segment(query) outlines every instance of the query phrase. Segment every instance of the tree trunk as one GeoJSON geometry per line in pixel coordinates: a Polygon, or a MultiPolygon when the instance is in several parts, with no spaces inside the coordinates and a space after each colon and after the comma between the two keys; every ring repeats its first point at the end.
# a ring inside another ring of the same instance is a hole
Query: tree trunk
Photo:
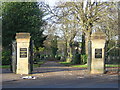
{"type": "Polygon", "coordinates": [[[72,55],[73,57],[72,52],[72,48],[70,46],[68,41],[67,43],[67,55],[66,62],[72,62],[72,55]]]}
{"type": "Polygon", "coordinates": [[[65,53],[64,56],[66,60],[67,57],[67,40],[65,40],[65,53]]]}
{"type": "Polygon", "coordinates": [[[85,40],[85,54],[88,55],[88,43],[89,39],[86,35],[85,40]]]}
{"type": "Polygon", "coordinates": [[[82,34],[82,44],[81,49],[82,47],[81,51],[81,54],[84,55],[85,55],[85,34],[82,34]]]}
{"type": "Polygon", "coordinates": [[[66,61],[68,62],[72,62],[72,57],[73,57],[72,53],[72,49],[70,47],[69,50],[68,55],[66,61]]]}
{"type": "MultiPolygon", "coordinates": [[[[91,47],[89,47],[90,45],[88,45],[89,44],[89,41],[92,41],[90,40],[90,34],[88,33],[86,34],[86,38],[85,38],[85,50],[86,50],[86,54],[88,56],[88,54],[90,54],[90,51],[89,51],[90,50],[89,48],[91,47]],[[89,50],[88,49],[89,49],[89,50]]],[[[89,61],[89,58],[87,58],[87,65],[90,65],[90,63],[89,63],[90,61],[89,61]]]]}

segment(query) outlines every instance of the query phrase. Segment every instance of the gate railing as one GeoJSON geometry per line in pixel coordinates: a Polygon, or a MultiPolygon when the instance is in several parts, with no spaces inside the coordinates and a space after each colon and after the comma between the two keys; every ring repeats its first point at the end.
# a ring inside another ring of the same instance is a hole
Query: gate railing
{"type": "Polygon", "coordinates": [[[105,63],[106,64],[112,64],[113,66],[113,67],[107,67],[106,70],[109,71],[118,71],[119,73],[120,68],[119,70],[120,65],[119,67],[120,62],[119,64],[120,60],[120,47],[116,46],[114,46],[106,52],[105,63]],[[117,65],[117,67],[115,66],[114,68],[114,64],[115,65],[117,65]]]}

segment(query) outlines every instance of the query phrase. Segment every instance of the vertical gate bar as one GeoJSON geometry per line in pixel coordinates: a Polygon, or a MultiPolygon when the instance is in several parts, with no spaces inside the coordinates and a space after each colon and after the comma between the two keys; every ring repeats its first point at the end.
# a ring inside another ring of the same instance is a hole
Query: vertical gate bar
{"type": "Polygon", "coordinates": [[[17,49],[16,51],[17,48],[16,41],[13,41],[12,46],[12,63],[11,61],[12,71],[14,73],[16,73],[16,69],[17,61],[17,49]]]}
{"type": "Polygon", "coordinates": [[[91,41],[88,41],[88,70],[90,73],[91,69],[91,57],[92,53],[91,48],[91,41]]]}

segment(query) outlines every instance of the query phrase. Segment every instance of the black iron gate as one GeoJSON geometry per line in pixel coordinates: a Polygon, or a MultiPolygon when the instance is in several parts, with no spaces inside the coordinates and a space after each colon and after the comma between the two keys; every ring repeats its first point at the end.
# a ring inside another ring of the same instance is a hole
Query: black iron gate
{"type": "Polygon", "coordinates": [[[29,52],[29,73],[32,73],[33,69],[33,43],[34,43],[31,39],[30,43],[29,52]]]}
{"type": "Polygon", "coordinates": [[[16,73],[17,63],[17,45],[16,41],[13,41],[12,44],[12,60],[11,65],[13,74],[14,73],[16,73]]]}
{"type": "Polygon", "coordinates": [[[117,45],[113,46],[112,48],[105,52],[106,54],[105,60],[106,68],[107,71],[115,71],[119,72],[120,56],[120,47],[117,45]],[[113,65],[113,67],[110,66],[109,68],[109,65],[113,65]],[[114,68],[114,65],[118,65],[116,66],[114,68]],[[107,66],[108,64],[108,68],[107,66]]]}

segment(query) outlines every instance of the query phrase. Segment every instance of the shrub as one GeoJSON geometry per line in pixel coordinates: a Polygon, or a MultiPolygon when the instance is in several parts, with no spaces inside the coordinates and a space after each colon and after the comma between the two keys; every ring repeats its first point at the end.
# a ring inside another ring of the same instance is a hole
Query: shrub
{"type": "Polygon", "coordinates": [[[62,59],[61,58],[61,55],[56,55],[55,59],[56,58],[58,60],[62,59]]]}
{"type": "Polygon", "coordinates": [[[2,65],[9,65],[11,62],[11,52],[7,50],[3,50],[2,53],[2,65]]]}
{"type": "Polygon", "coordinates": [[[89,56],[85,55],[81,55],[81,62],[82,64],[86,64],[87,62],[87,57],[89,56]]]}
{"type": "Polygon", "coordinates": [[[81,59],[80,54],[75,54],[75,56],[73,58],[73,63],[76,64],[81,64],[81,59]]]}
{"type": "Polygon", "coordinates": [[[42,60],[47,57],[44,55],[40,55],[40,60],[42,60]]]}

